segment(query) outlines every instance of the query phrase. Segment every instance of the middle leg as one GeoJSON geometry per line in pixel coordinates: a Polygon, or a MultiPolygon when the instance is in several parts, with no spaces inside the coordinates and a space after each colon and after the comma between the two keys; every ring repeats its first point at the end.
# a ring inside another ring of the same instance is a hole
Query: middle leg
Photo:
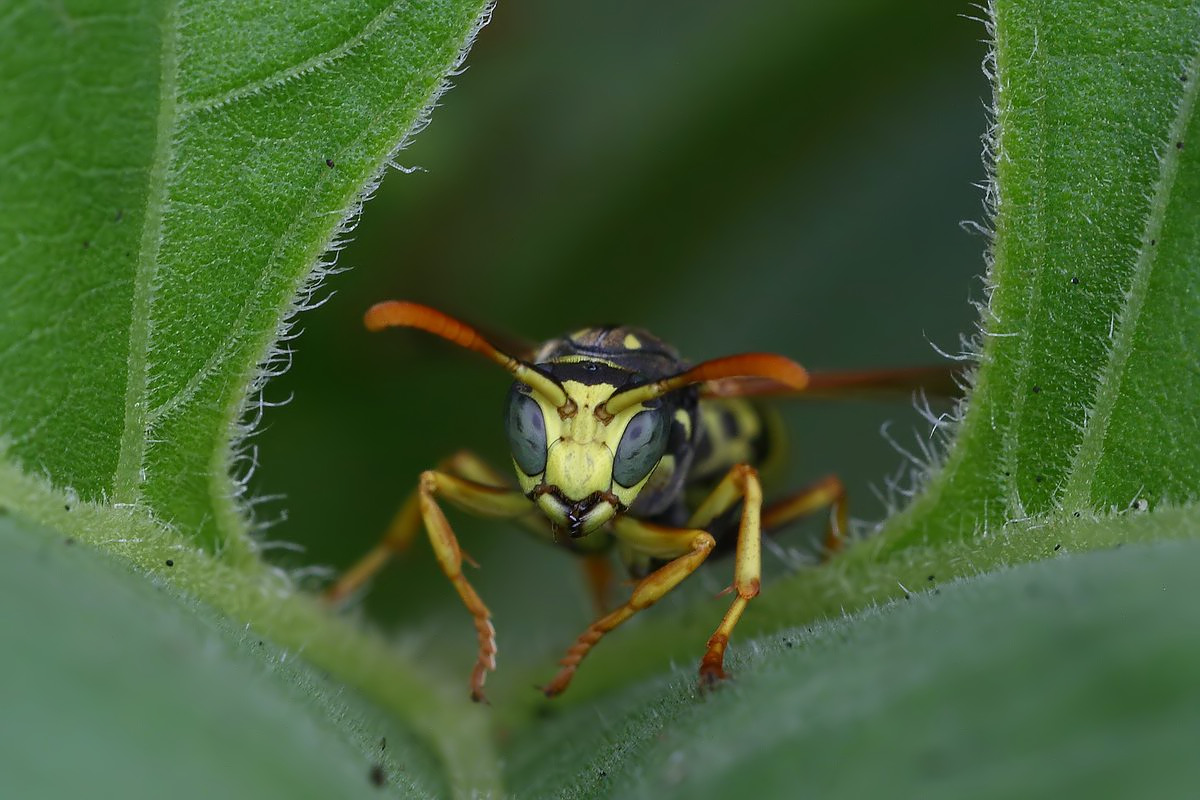
{"type": "Polygon", "coordinates": [[[701,685],[709,686],[728,677],[723,667],[724,654],[732,631],[751,599],[758,595],[761,587],[761,574],[762,490],[756,470],[747,464],[738,464],[733,467],[694,512],[687,524],[691,527],[705,527],[741,500],[742,506],[735,555],[734,580],[729,589],[737,594],[717,629],[710,638],[699,668],[701,685]]]}

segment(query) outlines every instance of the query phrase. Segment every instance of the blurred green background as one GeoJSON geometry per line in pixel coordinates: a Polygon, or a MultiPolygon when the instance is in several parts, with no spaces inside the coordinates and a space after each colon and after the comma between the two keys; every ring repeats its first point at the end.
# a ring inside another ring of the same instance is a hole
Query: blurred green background
{"type": "MultiPolygon", "coordinates": [[[[306,552],[272,551],[281,564],[346,566],[373,542],[420,472],[459,447],[471,447],[508,472],[500,411],[509,380],[497,368],[418,333],[366,334],[360,315],[378,299],[403,298],[427,303],[485,327],[538,341],[589,323],[619,321],[646,326],[696,360],[747,350],[781,351],[815,370],[938,363],[929,342],[957,351],[959,333],[972,330],[986,240],[961,230],[959,221],[983,219],[980,146],[991,91],[980,70],[985,33],[970,3],[749,1],[569,3],[529,0],[501,3],[427,129],[395,161],[422,171],[388,175],[338,262],[351,270],[327,281],[328,303],[301,316],[292,369],[267,387],[267,400],[295,399],[265,414],[251,495],[270,498],[255,507],[267,540],[300,543],[306,552]]],[[[547,669],[592,614],[574,560],[503,523],[481,522],[450,512],[464,548],[484,566],[469,575],[496,615],[502,666],[542,660],[547,669]]],[[[848,483],[854,517],[877,520],[884,510],[869,488],[894,471],[902,459],[878,433],[885,419],[905,444],[927,428],[905,400],[891,403],[786,403],[795,453],[783,490],[836,470],[848,483]]],[[[466,678],[474,632],[422,539],[403,563],[386,571],[364,603],[368,613],[418,647],[435,650],[466,678]]],[[[691,593],[711,593],[729,581],[730,563],[708,566],[691,593]]],[[[819,529],[818,521],[782,539],[795,548],[819,529]]],[[[788,568],[776,554],[766,556],[771,572],[788,568]]],[[[725,607],[711,607],[714,625],[725,607]]]]}

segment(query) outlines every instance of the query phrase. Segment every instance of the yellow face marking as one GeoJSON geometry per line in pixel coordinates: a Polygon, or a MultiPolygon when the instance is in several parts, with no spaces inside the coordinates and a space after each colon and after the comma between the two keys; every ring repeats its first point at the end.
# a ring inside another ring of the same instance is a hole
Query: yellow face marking
{"type": "MultiPolygon", "coordinates": [[[[578,413],[563,419],[553,405],[538,393],[531,394],[543,411],[548,449],[545,469],[541,475],[527,476],[517,467],[516,472],[522,491],[528,495],[540,486],[554,486],[570,501],[580,501],[598,492],[610,494],[628,508],[657,470],[653,470],[633,487],[624,487],[613,480],[613,460],[628,423],[646,407],[639,403],[618,414],[606,425],[592,412],[615,392],[616,387],[610,384],[588,385],[573,381],[564,381],[563,388],[578,408],[578,413]]],[[[540,494],[534,502],[556,524],[565,524],[566,510],[560,501],[549,494],[540,494]]],[[[588,530],[594,530],[610,520],[617,509],[602,500],[594,514],[589,514],[587,520],[588,530]]]]}
{"type": "Polygon", "coordinates": [[[633,350],[641,349],[642,344],[639,338],[634,333],[627,333],[623,340],[623,346],[628,349],[633,350]]]}

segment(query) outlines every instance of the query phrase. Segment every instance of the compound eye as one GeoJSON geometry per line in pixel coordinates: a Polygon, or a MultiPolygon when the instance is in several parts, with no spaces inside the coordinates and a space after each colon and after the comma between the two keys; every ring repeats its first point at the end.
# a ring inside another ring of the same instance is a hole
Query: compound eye
{"type": "Polygon", "coordinates": [[[613,478],[620,486],[630,488],[646,477],[663,456],[668,438],[668,419],[661,409],[646,409],[634,415],[627,425],[616,451],[613,469],[613,478]]]}
{"type": "Polygon", "coordinates": [[[531,396],[522,393],[514,386],[509,395],[505,419],[505,426],[511,450],[516,464],[526,475],[533,476],[540,474],[545,470],[547,458],[547,442],[544,417],[540,406],[531,396]]]}

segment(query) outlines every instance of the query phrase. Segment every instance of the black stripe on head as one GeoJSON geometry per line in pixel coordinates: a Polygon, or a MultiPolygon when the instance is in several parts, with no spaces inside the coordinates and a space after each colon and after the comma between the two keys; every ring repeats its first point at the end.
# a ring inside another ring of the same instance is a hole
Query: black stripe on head
{"type": "Polygon", "coordinates": [[[543,363],[538,366],[560,383],[571,381],[590,386],[601,384],[608,384],[620,389],[637,382],[638,377],[635,373],[600,362],[588,360],[543,363]]]}

